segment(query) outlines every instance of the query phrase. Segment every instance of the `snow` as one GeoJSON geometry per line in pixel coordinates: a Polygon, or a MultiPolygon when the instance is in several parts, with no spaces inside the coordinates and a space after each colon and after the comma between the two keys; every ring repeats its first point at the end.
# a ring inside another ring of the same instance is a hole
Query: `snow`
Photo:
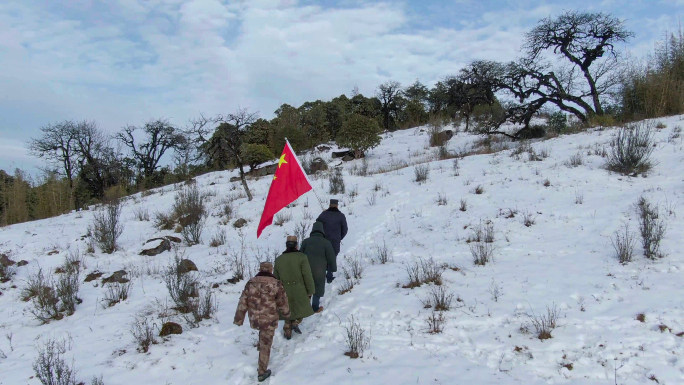
{"type": "MultiPolygon", "coordinates": [[[[608,384],[644,384],[653,376],[662,384],[684,383],[684,338],[675,335],[684,331],[683,285],[684,257],[677,246],[684,229],[680,207],[684,207],[684,155],[682,138],[669,138],[675,126],[684,126],[684,115],[661,119],[668,127],[656,132],[655,167],[646,177],[626,177],[604,170],[604,159],[593,150],[609,142],[616,129],[597,130],[531,143],[537,153],[548,149],[549,158],[530,162],[526,154],[511,157],[515,144],[508,151],[467,156],[459,161],[460,176],[453,175],[453,160],[435,161],[424,129],[418,128],[387,134],[379,147],[368,153],[368,170],[402,160],[411,164],[429,161],[430,175],[425,185],[415,183],[413,166],[363,177],[349,174],[353,167],[362,168],[362,160],[346,163],[331,159],[329,151],[321,154],[332,165],[343,166],[347,193],[337,196],[351,226],[337,263],[345,266],[345,256],[361,258],[365,263],[364,275],[349,294],[336,294],[344,279],[340,270],[323,299],[324,311],[304,320],[301,334],[287,342],[278,331],[271,354],[272,384],[310,383],[477,384],[608,384]],[[634,204],[642,194],[658,206],[669,227],[661,246],[667,257],[652,262],[643,257],[638,242],[635,261],[623,266],[614,259],[610,236],[627,222],[634,233],[638,230],[634,204]],[[432,312],[421,305],[432,285],[406,290],[406,265],[421,257],[460,268],[443,272],[444,286],[462,301],[445,314],[447,320],[443,334],[428,334],[426,319],[432,312]],[[478,221],[491,220],[495,229],[494,262],[482,267],[473,265],[467,238],[478,221]],[[551,339],[542,341],[520,331],[527,322],[526,312],[543,313],[555,304],[562,315],[551,339]],[[371,334],[370,346],[359,360],[345,357],[345,325],[352,314],[371,334]],[[393,261],[384,265],[370,263],[375,246],[385,243],[392,250],[393,261]],[[574,168],[564,164],[579,151],[585,163],[574,168]],[[523,212],[532,213],[536,222],[528,228],[522,223],[523,212]],[[439,193],[446,196],[448,204],[440,207],[435,201],[439,193]],[[468,200],[467,212],[458,210],[461,198],[468,200]],[[519,210],[515,218],[506,218],[508,209],[519,210]],[[485,187],[482,195],[472,193],[477,185],[485,187]],[[645,323],[635,320],[638,313],[645,313],[645,323]],[[496,300],[492,294],[496,287],[502,293],[496,300]],[[666,325],[671,331],[660,332],[659,325],[666,325]]],[[[235,200],[236,217],[249,220],[242,232],[220,222],[221,200],[240,193],[240,184],[228,182],[234,172],[224,171],[196,177],[198,185],[210,193],[211,211],[204,234],[204,244],[182,249],[198,265],[203,283],[222,283],[215,291],[219,307],[216,317],[192,329],[177,316],[185,332],[161,340],[145,354],[138,351],[129,331],[134,315],[146,314],[157,323],[160,304],[171,302],[159,271],[168,265],[172,252],[152,257],[138,256],[145,240],[174,232],[154,230],[151,222],[136,221],[133,209],[144,207],[151,213],[170,210],[177,186],[168,186],[142,198],[140,194],[126,201],[123,213],[125,228],[119,242],[120,250],[110,255],[97,252],[85,256],[86,273],[96,270],[110,273],[123,268],[134,276],[130,299],[108,309],[100,305],[104,289],[95,281],[81,285],[82,302],[72,316],[43,325],[33,319],[19,294],[28,275],[40,268],[47,272],[61,265],[68,251],[86,251],[85,235],[93,214],[91,210],[0,229],[0,252],[8,253],[12,259],[29,261],[10,282],[0,285],[0,334],[11,338],[0,339],[0,384],[38,384],[31,366],[42,340],[57,337],[68,340],[67,360],[73,360],[81,382],[102,374],[105,384],[243,384],[256,383],[256,331],[231,324],[244,280],[234,285],[225,282],[234,274],[228,269],[230,252],[240,249],[241,235],[252,266],[257,255],[272,255],[283,248],[285,238],[306,215],[316,217],[321,209],[311,192],[288,210],[294,218],[282,227],[270,226],[257,241],[256,229],[271,178],[248,182],[256,198],[250,203],[243,197],[235,200]],[[228,235],[227,246],[209,247],[210,237],[221,227],[228,235]]],[[[448,144],[452,151],[467,151],[480,138],[459,132],[448,144]]],[[[328,201],[326,177],[312,179],[319,196],[328,201]]]]}

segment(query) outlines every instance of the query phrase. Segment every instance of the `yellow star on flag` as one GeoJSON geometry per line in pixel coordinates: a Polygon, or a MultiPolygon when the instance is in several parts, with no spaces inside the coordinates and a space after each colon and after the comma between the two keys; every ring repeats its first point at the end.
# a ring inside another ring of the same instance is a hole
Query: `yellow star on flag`
{"type": "Polygon", "coordinates": [[[283,163],[288,163],[285,159],[286,154],[282,154],[279,161],[278,166],[279,169],[281,167],[283,163]]]}

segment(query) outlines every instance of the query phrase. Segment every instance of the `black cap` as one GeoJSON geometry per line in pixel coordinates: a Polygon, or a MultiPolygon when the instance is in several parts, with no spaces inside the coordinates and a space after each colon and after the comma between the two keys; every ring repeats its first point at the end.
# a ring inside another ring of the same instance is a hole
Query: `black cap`
{"type": "Polygon", "coordinates": [[[336,199],[330,199],[330,205],[333,206],[337,206],[338,204],[338,200],[336,199]]]}

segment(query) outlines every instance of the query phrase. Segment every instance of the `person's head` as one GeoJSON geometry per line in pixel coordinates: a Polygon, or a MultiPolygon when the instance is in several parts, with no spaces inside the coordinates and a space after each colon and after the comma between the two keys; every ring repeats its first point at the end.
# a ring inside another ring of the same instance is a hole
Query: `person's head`
{"type": "Polygon", "coordinates": [[[292,236],[287,236],[286,243],[286,248],[289,250],[296,250],[298,245],[298,240],[297,236],[296,236],[290,235],[292,236]]]}
{"type": "Polygon", "coordinates": [[[260,272],[265,273],[273,273],[273,264],[270,262],[261,262],[260,265],[260,272]]]}
{"type": "Polygon", "coordinates": [[[330,199],[330,203],[329,206],[332,207],[337,208],[338,206],[338,200],[336,199],[330,199]]]}

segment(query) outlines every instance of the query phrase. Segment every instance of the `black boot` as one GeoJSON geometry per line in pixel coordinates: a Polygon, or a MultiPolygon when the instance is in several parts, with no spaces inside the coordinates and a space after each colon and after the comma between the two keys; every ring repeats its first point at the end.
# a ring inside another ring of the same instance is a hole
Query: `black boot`
{"type": "Polygon", "coordinates": [[[302,334],[302,332],[299,327],[298,325],[293,325],[292,328],[292,330],[298,334],[302,334]]]}
{"type": "Polygon", "coordinates": [[[267,370],[266,372],[260,375],[258,375],[258,381],[261,382],[265,381],[265,380],[271,376],[271,370],[267,370]]]}

